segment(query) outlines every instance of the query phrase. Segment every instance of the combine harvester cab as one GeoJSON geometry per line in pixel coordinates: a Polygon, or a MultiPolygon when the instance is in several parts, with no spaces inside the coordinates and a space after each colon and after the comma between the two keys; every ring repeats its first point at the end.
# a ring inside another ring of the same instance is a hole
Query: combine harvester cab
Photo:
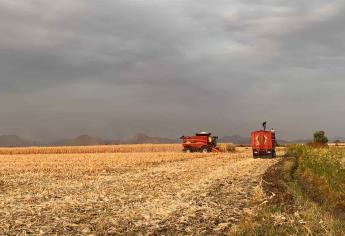
{"type": "Polygon", "coordinates": [[[273,158],[276,157],[276,140],[275,131],[273,130],[269,131],[263,130],[258,130],[260,131],[255,131],[251,133],[252,147],[253,153],[253,157],[256,158],[262,156],[268,156],[273,158]]]}
{"type": "Polygon", "coordinates": [[[213,152],[218,152],[221,150],[217,146],[218,137],[216,136],[212,136],[211,133],[205,132],[202,132],[198,133],[194,136],[182,136],[181,138],[183,141],[182,145],[183,147],[183,151],[188,153],[193,152],[200,152],[204,153],[213,152]]]}

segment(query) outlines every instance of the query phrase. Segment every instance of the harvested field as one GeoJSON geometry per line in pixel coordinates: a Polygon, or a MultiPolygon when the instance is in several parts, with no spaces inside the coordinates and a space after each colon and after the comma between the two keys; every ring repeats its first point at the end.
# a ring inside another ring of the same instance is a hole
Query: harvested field
{"type": "Polygon", "coordinates": [[[217,234],[226,233],[239,222],[243,212],[250,212],[250,203],[264,171],[280,159],[252,159],[249,151],[243,150],[239,153],[203,154],[161,153],[128,153],[70,154],[4,155],[0,156],[0,234],[18,235],[33,234],[83,235],[94,234],[100,235],[133,234],[139,233],[155,235],[168,234],[217,234]]]}

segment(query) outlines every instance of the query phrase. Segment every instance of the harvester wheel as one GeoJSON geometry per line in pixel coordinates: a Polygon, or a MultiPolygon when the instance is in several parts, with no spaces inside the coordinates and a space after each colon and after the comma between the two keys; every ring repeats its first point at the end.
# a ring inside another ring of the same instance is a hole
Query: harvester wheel
{"type": "Polygon", "coordinates": [[[275,158],[276,156],[276,152],[274,150],[272,153],[272,158],[275,158]]]}
{"type": "Polygon", "coordinates": [[[187,153],[191,153],[193,151],[190,149],[186,149],[185,152],[187,153]]]}
{"type": "Polygon", "coordinates": [[[206,148],[203,148],[202,151],[202,153],[208,153],[210,151],[206,148]]]}

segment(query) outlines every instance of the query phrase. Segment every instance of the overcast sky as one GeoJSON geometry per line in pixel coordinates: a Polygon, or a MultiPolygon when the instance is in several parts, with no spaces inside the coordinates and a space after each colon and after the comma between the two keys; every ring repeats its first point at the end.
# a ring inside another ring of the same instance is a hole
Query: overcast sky
{"type": "Polygon", "coordinates": [[[281,138],[290,139],[308,137],[316,129],[324,129],[330,137],[345,135],[345,1],[319,0],[109,0],[61,0],[57,1],[37,0],[0,0],[0,134],[16,134],[30,139],[50,140],[62,137],[72,137],[82,134],[111,138],[125,138],[141,132],[154,136],[175,137],[201,130],[209,130],[220,136],[235,134],[247,135],[251,130],[260,128],[262,121],[269,120],[269,127],[274,127],[281,138]]]}

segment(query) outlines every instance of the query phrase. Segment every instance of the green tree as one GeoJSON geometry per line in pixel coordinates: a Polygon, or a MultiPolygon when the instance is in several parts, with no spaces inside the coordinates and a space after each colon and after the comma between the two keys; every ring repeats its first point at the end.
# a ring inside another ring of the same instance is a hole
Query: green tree
{"type": "Polygon", "coordinates": [[[328,143],[328,139],[325,135],[325,132],[321,130],[322,131],[318,131],[314,133],[314,143],[321,144],[326,144],[328,143]]]}

